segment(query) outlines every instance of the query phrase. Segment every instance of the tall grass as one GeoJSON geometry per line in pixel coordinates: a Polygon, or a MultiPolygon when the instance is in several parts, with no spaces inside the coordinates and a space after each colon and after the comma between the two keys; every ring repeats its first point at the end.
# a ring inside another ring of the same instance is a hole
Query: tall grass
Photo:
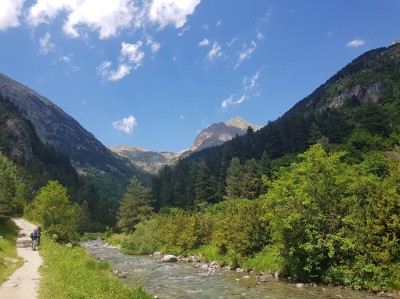
{"type": "Polygon", "coordinates": [[[16,241],[19,229],[10,219],[0,219],[0,285],[18,268],[23,264],[22,258],[17,256],[16,245],[16,241]]]}
{"type": "Polygon", "coordinates": [[[55,243],[44,235],[41,244],[40,252],[44,260],[44,264],[41,268],[42,279],[40,284],[39,295],[39,299],[70,298],[130,298],[145,299],[153,297],[145,292],[141,286],[129,287],[112,274],[112,266],[107,262],[95,260],[86,250],[78,246],[69,248],[59,244],[55,243]]]}

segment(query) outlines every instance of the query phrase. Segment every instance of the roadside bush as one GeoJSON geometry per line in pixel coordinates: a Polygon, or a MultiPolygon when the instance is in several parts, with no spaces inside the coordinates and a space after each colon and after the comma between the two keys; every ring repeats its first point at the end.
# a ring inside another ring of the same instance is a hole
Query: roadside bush
{"type": "Polygon", "coordinates": [[[39,194],[36,196],[31,204],[26,207],[25,214],[26,217],[39,223],[43,226],[44,233],[47,233],[51,236],[56,235],[55,239],[59,242],[66,242],[77,241],[79,236],[78,231],[80,230],[79,223],[82,223],[82,215],[78,211],[77,207],[72,205],[67,194],[67,189],[61,185],[56,181],[49,181],[47,185],[41,188],[39,194]]]}
{"type": "Polygon", "coordinates": [[[127,235],[122,240],[120,243],[122,244],[122,252],[126,254],[134,254],[138,255],[149,254],[159,249],[161,245],[158,238],[158,232],[160,228],[160,224],[158,219],[149,219],[151,220],[146,220],[136,225],[134,233],[127,235]]]}

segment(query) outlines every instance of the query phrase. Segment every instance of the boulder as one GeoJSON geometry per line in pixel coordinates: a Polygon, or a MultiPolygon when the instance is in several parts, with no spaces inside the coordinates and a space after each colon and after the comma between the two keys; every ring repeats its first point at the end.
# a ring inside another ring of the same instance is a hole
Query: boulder
{"type": "Polygon", "coordinates": [[[164,262],[177,262],[178,260],[178,258],[176,256],[172,255],[166,255],[162,257],[161,261],[164,262]]]}

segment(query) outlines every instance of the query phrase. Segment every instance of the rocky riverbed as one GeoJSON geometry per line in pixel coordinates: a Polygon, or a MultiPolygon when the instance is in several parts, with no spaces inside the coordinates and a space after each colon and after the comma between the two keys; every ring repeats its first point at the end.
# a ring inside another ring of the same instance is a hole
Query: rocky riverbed
{"type": "Polygon", "coordinates": [[[187,299],[194,298],[198,299],[235,298],[249,298],[256,299],[260,298],[283,299],[325,299],[330,298],[365,299],[381,297],[375,294],[357,291],[342,287],[320,286],[313,284],[301,284],[266,276],[261,276],[256,273],[249,273],[242,271],[230,270],[217,267],[210,274],[211,265],[207,263],[182,261],[170,262],[161,262],[162,256],[130,256],[121,254],[120,249],[107,246],[100,240],[82,242],[82,245],[96,258],[106,260],[113,264],[117,275],[128,284],[142,283],[146,290],[158,298],[183,298],[187,299]]]}

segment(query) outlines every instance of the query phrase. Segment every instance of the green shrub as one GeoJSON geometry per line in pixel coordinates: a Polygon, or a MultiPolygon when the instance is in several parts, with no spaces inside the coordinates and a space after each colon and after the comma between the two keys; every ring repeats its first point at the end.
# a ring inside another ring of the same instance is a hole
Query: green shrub
{"type": "Polygon", "coordinates": [[[244,258],[240,255],[233,251],[232,250],[225,253],[221,253],[221,252],[217,246],[213,245],[206,245],[196,249],[197,255],[201,255],[203,259],[207,261],[215,261],[219,263],[221,265],[228,265],[232,268],[236,268],[242,265],[244,258]]]}
{"type": "Polygon", "coordinates": [[[139,255],[152,253],[158,249],[161,245],[158,238],[157,233],[159,226],[159,222],[155,219],[151,219],[142,222],[135,226],[135,232],[129,235],[125,238],[123,238],[122,245],[122,252],[128,254],[135,254],[139,255]]]}
{"type": "Polygon", "coordinates": [[[243,263],[243,267],[257,271],[261,271],[271,273],[278,271],[280,274],[284,274],[284,259],[280,254],[279,249],[275,246],[266,246],[262,251],[256,254],[252,257],[248,259],[243,263]]]}

